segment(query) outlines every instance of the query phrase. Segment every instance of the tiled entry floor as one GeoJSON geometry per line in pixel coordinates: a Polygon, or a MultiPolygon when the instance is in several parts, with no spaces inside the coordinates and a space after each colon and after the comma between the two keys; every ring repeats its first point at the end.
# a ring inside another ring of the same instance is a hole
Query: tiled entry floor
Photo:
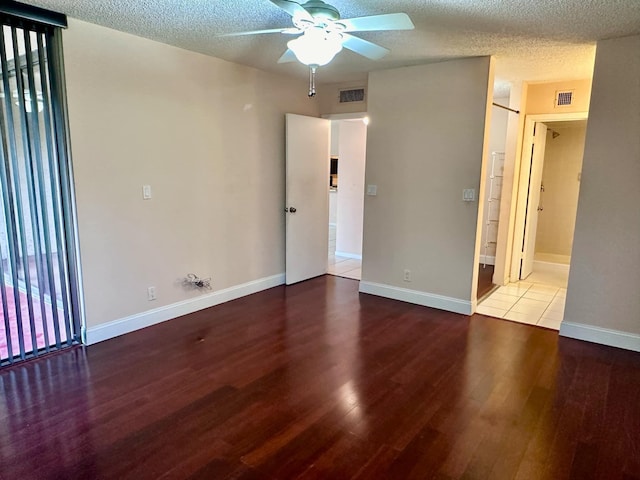
{"type": "Polygon", "coordinates": [[[331,275],[339,276],[359,280],[361,279],[361,259],[355,259],[343,256],[335,255],[336,247],[336,226],[329,224],[329,240],[328,263],[328,268],[327,273],[331,275]]]}
{"type": "Polygon", "coordinates": [[[359,280],[361,279],[361,260],[334,255],[329,257],[328,262],[328,274],[349,278],[359,280]]]}
{"type": "Polygon", "coordinates": [[[535,283],[523,281],[500,287],[483,300],[477,309],[477,313],[519,322],[536,325],[558,330],[563,317],[566,295],[566,288],[544,283],[535,283]]]}

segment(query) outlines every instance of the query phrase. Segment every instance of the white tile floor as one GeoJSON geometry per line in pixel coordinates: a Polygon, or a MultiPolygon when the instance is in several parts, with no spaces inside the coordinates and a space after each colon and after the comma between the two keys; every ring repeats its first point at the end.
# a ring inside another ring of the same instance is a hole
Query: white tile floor
{"type": "Polygon", "coordinates": [[[336,241],[336,227],[331,225],[329,226],[329,242],[328,269],[327,273],[333,275],[359,280],[361,279],[361,260],[335,255],[336,241]]]}
{"type": "Polygon", "coordinates": [[[564,312],[568,274],[540,271],[529,276],[527,280],[500,287],[494,291],[481,302],[477,309],[477,313],[518,322],[537,325],[552,329],[559,330],[564,312]]]}
{"type": "Polygon", "coordinates": [[[358,280],[361,280],[361,259],[353,259],[334,255],[329,257],[328,272],[329,274],[358,280]]]}

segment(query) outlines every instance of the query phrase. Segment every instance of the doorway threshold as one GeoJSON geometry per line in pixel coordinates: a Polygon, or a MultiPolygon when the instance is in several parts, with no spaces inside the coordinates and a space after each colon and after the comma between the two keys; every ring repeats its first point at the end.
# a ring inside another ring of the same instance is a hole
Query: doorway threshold
{"type": "Polygon", "coordinates": [[[526,324],[535,325],[555,330],[559,330],[563,318],[567,288],[547,283],[535,283],[527,281],[521,281],[497,288],[479,304],[476,313],[493,317],[526,324]]]}
{"type": "Polygon", "coordinates": [[[361,280],[361,260],[337,255],[330,255],[328,261],[328,269],[327,273],[331,275],[343,277],[357,280],[361,280]]]}

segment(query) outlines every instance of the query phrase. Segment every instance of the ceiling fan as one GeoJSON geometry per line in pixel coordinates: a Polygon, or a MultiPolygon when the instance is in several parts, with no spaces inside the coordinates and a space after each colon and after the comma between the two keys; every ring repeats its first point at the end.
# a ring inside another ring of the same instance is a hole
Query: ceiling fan
{"type": "Polygon", "coordinates": [[[250,31],[225,34],[220,36],[240,36],[260,34],[279,33],[298,36],[287,43],[288,49],[279,59],[278,63],[292,62],[297,60],[310,67],[310,97],[315,96],[315,74],[318,67],[328,64],[344,47],[371,60],[379,60],[390,51],[381,46],[350,34],[350,32],[396,30],[412,30],[414,26],[408,15],[404,13],[385,14],[347,19],[341,19],[339,10],[321,0],[308,0],[304,3],[299,3],[292,0],[269,0],[274,4],[292,16],[293,27],[250,31]]]}

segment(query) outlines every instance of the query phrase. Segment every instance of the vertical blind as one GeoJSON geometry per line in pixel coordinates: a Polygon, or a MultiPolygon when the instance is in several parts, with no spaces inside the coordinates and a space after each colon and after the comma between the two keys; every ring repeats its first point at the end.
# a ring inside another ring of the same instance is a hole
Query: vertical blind
{"type": "Polygon", "coordinates": [[[0,293],[2,304],[0,332],[0,364],[9,364],[78,343],[80,339],[80,321],[76,271],[75,228],[66,121],[60,30],[55,27],[9,16],[3,16],[0,40],[0,184],[1,191],[0,212],[0,293]]]}

